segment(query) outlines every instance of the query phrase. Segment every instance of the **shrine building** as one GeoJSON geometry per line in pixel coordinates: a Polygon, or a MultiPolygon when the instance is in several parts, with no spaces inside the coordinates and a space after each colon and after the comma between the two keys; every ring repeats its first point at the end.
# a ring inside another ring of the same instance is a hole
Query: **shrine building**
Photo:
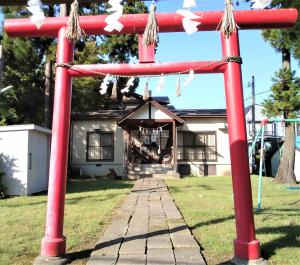
{"type": "Polygon", "coordinates": [[[225,109],[177,109],[172,106],[168,97],[151,97],[144,101],[141,97],[134,97],[124,103],[121,109],[102,110],[95,112],[72,113],[70,136],[70,153],[69,162],[72,172],[76,171],[79,175],[89,177],[105,177],[112,173],[120,177],[134,179],[140,176],[154,176],[175,177],[191,175],[203,176],[212,175],[230,175],[230,163],[229,142],[225,109]]]}

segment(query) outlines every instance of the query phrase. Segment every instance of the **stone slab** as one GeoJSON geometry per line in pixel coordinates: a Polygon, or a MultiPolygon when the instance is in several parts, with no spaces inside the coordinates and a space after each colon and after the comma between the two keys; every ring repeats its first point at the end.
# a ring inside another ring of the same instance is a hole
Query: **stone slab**
{"type": "Polygon", "coordinates": [[[268,262],[262,258],[254,260],[247,260],[241,259],[237,257],[235,257],[231,260],[231,264],[234,265],[268,265],[268,262]]]}
{"type": "Polygon", "coordinates": [[[175,259],[174,254],[172,249],[149,249],[147,252],[147,265],[175,265],[175,259]]]}
{"type": "Polygon", "coordinates": [[[33,265],[63,265],[68,264],[68,259],[65,257],[48,257],[40,255],[33,261],[33,265]]]}
{"type": "Polygon", "coordinates": [[[171,240],[169,234],[162,234],[164,235],[160,235],[148,237],[147,244],[147,249],[159,249],[163,248],[172,249],[173,246],[172,245],[171,240]]]}
{"type": "Polygon", "coordinates": [[[122,242],[123,238],[118,237],[116,238],[106,238],[102,237],[97,243],[97,244],[94,251],[92,252],[91,256],[100,256],[104,255],[117,256],[119,251],[120,246],[122,242]]]}
{"type": "Polygon", "coordinates": [[[130,255],[122,255],[120,256],[116,265],[146,265],[146,255],[144,254],[140,255],[142,254],[137,255],[133,254],[128,254],[130,255]]]}
{"type": "Polygon", "coordinates": [[[170,235],[172,243],[175,249],[176,248],[193,248],[201,250],[198,244],[192,235],[188,236],[183,236],[179,234],[176,235],[172,234],[170,235]]]}
{"type": "Polygon", "coordinates": [[[140,238],[140,236],[139,235],[135,236],[132,236],[124,239],[124,242],[123,242],[119,251],[119,255],[138,254],[143,254],[145,253],[146,245],[146,236],[145,234],[145,238],[140,238]]]}
{"type": "Polygon", "coordinates": [[[175,248],[174,251],[176,261],[176,265],[206,265],[206,264],[200,252],[200,250],[192,248],[175,248]]]}
{"type": "Polygon", "coordinates": [[[115,265],[118,258],[118,256],[110,256],[102,255],[104,256],[98,255],[96,256],[91,256],[89,260],[86,265],[115,265]]]}
{"type": "Polygon", "coordinates": [[[87,264],[92,265],[163,265],[201,265],[205,264],[201,254],[199,245],[192,235],[181,214],[169,193],[167,188],[163,180],[149,179],[144,179],[137,180],[132,191],[124,201],[122,205],[116,213],[111,223],[99,241],[87,264]]]}

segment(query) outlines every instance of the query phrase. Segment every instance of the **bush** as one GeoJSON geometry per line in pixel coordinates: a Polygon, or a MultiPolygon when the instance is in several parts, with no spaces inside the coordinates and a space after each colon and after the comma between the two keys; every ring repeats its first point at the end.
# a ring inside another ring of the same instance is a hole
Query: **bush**
{"type": "Polygon", "coordinates": [[[4,172],[0,172],[0,198],[1,200],[4,196],[5,198],[5,193],[6,189],[2,183],[2,177],[6,174],[4,172]]]}

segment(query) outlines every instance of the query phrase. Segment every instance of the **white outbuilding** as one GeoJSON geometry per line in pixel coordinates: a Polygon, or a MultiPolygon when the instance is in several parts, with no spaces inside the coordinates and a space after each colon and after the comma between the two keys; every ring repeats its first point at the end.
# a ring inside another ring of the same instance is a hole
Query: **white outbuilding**
{"type": "Polygon", "coordinates": [[[2,177],[2,184],[7,188],[6,193],[8,195],[27,195],[46,190],[48,186],[48,177],[50,150],[51,130],[31,124],[32,125],[23,125],[1,126],[0,129],[0,171],[4,172],[6,176],[2,177]]]}

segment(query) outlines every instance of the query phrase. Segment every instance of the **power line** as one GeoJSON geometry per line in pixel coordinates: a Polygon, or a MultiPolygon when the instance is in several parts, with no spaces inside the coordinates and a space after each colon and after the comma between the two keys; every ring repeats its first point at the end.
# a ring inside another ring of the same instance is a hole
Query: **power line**
{"type": "MultiPolygon", "coordinates": [[[[208,103],[213,103],[221,100],[225,100],[225,96],[219,98],[217,98],[210,101],[205,102],[195,105],[191,106],[191,108],[200,106],[210,104],[208,103]]],[[[263,91],[255,94],[255,96],[256,96],[270,92],[272,90],[268,89],[270,90],[263,91]]],[[[252,97],[253,96],[250,96],[245,99],[243,100],[246,101],[252,97]]]]}
{"type": "MultiPolygon", "coordinates": [[[[267,93],[271,91],[270,89],[262,92],[260,92],[255,94],[255,96],[267,93]]],[[[250,96],[245,99],[243,100],[245,101],[251,98],[253,96],[250,96]]]]}
{"type": "Polygon", "coordinates": [[[205,102],[192,106],[191,107],[191,108],[196,107],[203,105],[210,104],[208,103],[213,103],[217,101],[219,101],[225,99],[225,97],[220,97],[222,98],[218,98],[210,101],[205,102]]]}

